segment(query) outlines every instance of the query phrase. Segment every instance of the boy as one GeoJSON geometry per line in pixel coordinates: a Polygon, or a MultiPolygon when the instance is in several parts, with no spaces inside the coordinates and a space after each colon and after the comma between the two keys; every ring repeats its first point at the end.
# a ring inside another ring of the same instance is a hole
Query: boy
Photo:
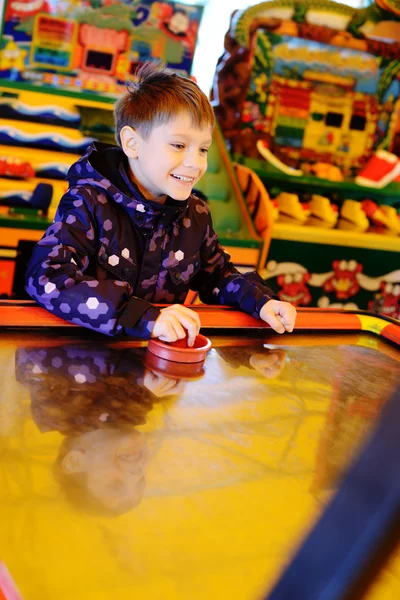
{"type": "Polygon", "coordinates": [[[255,272],[242,275],[234,267],[218,242],[207,205],[190,192],[207,169],[207,153],[212,141],[215,114],[206,96],[193,81],[175,74],[168,69],[148,63],[139,70],[137,83],[128,84],[128,91],[117,101],[114,112],[117,146],[95,143],[90,146],[83,157],[71,166],[68,175],[70,187],[60,202],[54,222],[35,247],[27,272],[27,292],[48,310],[74,323],[111,335],[129,335],[147,339],[153,336],[170,343],[186,336],[191,347],[200,328],[199,315],[182,304],[189,289],[197,290],[203,303],[231,305],[262,319],[279,333],[293,330],[297,310],[291,305],[274,299],[273,293],[255,272]],[[170,304],[165,308],[158,308],[153,304],[170,304]]]}

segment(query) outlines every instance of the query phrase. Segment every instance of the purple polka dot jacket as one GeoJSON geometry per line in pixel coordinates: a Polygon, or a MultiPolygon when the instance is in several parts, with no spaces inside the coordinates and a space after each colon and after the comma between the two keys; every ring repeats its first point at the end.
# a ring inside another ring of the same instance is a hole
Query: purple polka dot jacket
{"type": "Polygon", "coordinates": [[[183,303],[189,289],[198,291],[202,303],[234,306],[256,317],[267,300],[275,296],[255,272],[241,274],[233,265],[218,241],[207,204],[192,194],[185,203],[168,199],[164,205],[145,199],[127,176],[128,167],[126,157],[118,147],[94,142],[68,172],[69,188],[61,200],[53,223],[35,247],[27,270],[26,291],[44,308],[73,323],[110,335],[126,335],[148,339],[161,309],[154,304],[183,303]]]}

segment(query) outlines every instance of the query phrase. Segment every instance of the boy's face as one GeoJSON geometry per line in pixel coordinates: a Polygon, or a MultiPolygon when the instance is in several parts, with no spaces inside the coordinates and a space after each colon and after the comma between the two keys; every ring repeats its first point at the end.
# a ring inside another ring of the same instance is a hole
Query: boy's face
{"type": "Polygon", "coordinates": [[[121,132],[121,137],[123,149],[128,158],[133,178],[146,199],[164,203],[167,196],[175,200],[186,200],[194,187],[206,171],[207,167],[207,153],[212,141],[212,126],[206,126],[198,128],[193,126],[190,116],[186,113],[181,113],[165,124],[153,128],[149,136],[145,141],[137,131],[125,126],[121,132]]]}

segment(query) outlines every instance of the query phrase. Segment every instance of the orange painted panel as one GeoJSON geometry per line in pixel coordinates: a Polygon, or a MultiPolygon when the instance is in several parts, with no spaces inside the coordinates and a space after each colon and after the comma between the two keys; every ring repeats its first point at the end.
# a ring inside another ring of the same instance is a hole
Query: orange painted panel
{"type": "Polygon", "coordinates": [[[44,225],[43,230],[25,229],[12,228],[4,227],[0,227],[0,238],[3,246],[16,247],[18,246],[19,241],[23,240],[30,241],[39,241],[43,235],[46,228],[44,225]]]}

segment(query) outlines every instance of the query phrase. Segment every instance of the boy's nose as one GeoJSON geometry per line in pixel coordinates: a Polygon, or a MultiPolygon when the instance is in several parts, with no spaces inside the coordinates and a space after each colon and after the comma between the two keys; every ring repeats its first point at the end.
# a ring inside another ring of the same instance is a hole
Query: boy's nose
{"type": "Polygon", "coordinates": [[[199,169],[203,167],[205,163],[205,158],[197,153],[193,152],[190,152],[185,155],[183,163],[184,166],[190,168],[199,169]]]}

